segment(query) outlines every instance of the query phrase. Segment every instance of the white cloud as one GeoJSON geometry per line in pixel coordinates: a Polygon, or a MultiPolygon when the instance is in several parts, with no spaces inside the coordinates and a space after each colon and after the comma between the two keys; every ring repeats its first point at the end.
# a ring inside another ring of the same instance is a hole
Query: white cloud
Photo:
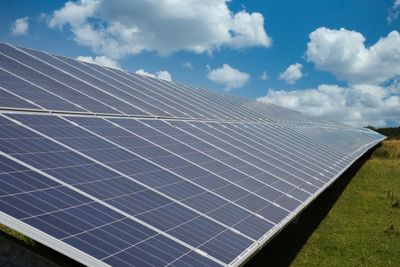
{"type": "Polygon", "coordinates": [[[104,56],[97,56],[93,57],[89,56],[79,56],[75,59],[89,63],[96,64],[101,66],[113,68],[117,69],[121,69],[120,64],[119,66],[118,62],[104,56]]]}
{"type": "Polygon", "coordinates": [[[115,59],[145,51],[154,51],[162,55],[166,55],[180,50],[184,50],[199,53],[210,53],[223,47],[240,48],[259,46],[268,47],[272,43],[264,28],[264,16],[259,13],[249,13],[245,11],[234,13],[228,9],[228,0],[163,0],[155,1],[139,0],[135,1],[121,0],[82,0],[75,2],[69,1],[61,8],[53,12],[48,21],[49,28],[61,28],[68,25],[73,34],[73,38],[77,43],[88,47],[94,52],[115,59]]]}
{"type": "Polygon", "coordinates": [[[189,69],[193,69],[193,66],[191,62],[184,62],[183,61],[182,66],[189,69]]]}
{"type": "Polygon", "coordinates": [[[389,33],[387,37],[382,38],[369,47],[365,47],[365,37],[360,33],[344,29],[334,30],[322,27],[310,33],[310,40],[307,46],[306,56],[307,60],[314,63],[317,69],[331,72],[338,78],[348,82],[348,86],[329,85],[323,84],[311,89],[290,91],[280,90],[269,90],[265,97],[260,97],[258,101],[272,103],[304,112],[313,115],[326,117],[354,125],[362,126],[371,125],[378,127],[385,126],[389,124],[400,124],[400,34],[396,31],[389,33]]]}
{"type": "Polygon", "coordinates": [[[66,24],[70,24],[72,28],[78,27],[87,23],[87,19],[95,14],[98,7],[101,3],[101,1],[95,0],[83,0],[75,2],[70,1],[65,3],[64,7],[58,10],[55,10],[52,15],[49,19],[48,23],[51,28],[58,27],[62,27],[66,24]]]}
{"type": "Polygon", "coordinates": [[[28,23],[29,18],[28,17],[24,17],[18,19],[12,24],[10,29],[11,35],[17,36],[18,35],[25,35],[28,33],[29,25],[29,21],[28,23]]]}
{"type": "Polygon", "coordinates": [[[301,71],[302,68],[302,64],[296,63],[291,65],[284,71],[284,72],[280,74],[279,79],[284,80],[285,82],[289,84],[293,84],[303,76],[303,75],[301,71]]]}
{"type": "Polygon", "coordinates": [[[397,19],[400,13],[400,0],[395,0],[393,3],[392,7],[389,9],[387,19],[388,23],[392,23],[393,21],[397,19]]]}
{"type": "Polygon", "coordinates": [[[164,70],[165,71],[160,71],[156,72],[156,74],[157,78],[162,79],[168,81],[172,81],[172,78],[169,72],[164,70]]]}
{"type": "Polygon", "coordinates": [[[377,85],[396,77],[400,74],[400,34],[396,31],[389,33],[387,37],[382,38],[373,45],[367,48],[364,44],[365,40],[364,36],[360,32],[350,31],[342,28],[339,30],[333,30],[322,27],[316,30],[310,34],[310,41],[307,45],[307,49],[306,54],[307,60],[314,63],[317,69],[331,72],[338,78],[346,81],[352,84],[373,84],[377,85]]]}
{"type": "Polygon", "coordinates": [[[230,90],[232,89],[241,87],[245,85],[248,81],[250,77],[249,74],[246,73],[234,68],[227,64],[223,64],[223,66],[219,68],[214,69],[210,69],[208,65],[208,71],[207,78],[217,83],[221,84],[225,86],[225,90],[230,90]]]}
{"type": "Polygon", "coordinates": [[[353,125],[357,125],[361,126],[372,125],[377,127],[386,126],[389,120],[390,122],[400,124],[400,88],[398,85],[390,87],[385,87],[373,85],[356,85],[348,87],[340,87],[336,85],[326,85],[324,84],[312,89],[291,91],[281,91],[269,90],[266,96],[259,98],[258,101],[268,103],[272,103],[313,115],[326,117],[344,122],[353,125]]]}
{"type": "Polygon", "coordinates": [[[169,72],[165,70],[159,71],[154,74],[152,73],[147,72],[142,69],[140,69],[135,72],[136,73],[142,75],[143,75],[155,78],[162,79],[168,81],[172,81],[172,78],[169,72]]]}
{"type": "Polygon", "coordinates": [[[268,80],[269,78],[269,77],[266,71],[262,71],[260,77],[258,77],[262,80],[268,80]]]}

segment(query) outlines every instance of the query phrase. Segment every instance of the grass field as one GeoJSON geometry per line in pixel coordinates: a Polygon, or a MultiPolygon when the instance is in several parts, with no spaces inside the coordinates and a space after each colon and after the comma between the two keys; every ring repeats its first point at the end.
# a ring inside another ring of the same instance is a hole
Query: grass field
{"type": "MultiPolygon", "coordinates": [[[[370,155],[365,156],[357,162],[303,212],[298,223],[289,225],[247,263],[246,267],[253,266],[392,266],[400,266],[400,140],[387,140],[370,155]]],[[[19,242],[48,258],[57,259],[58,264],[65,266],[70,266],[75,264],[41,245],[11,229],[0,225],[0,231],[20,240],[19,242]]]]}
{"type": "Polygon", "coordinates": [[[400,266],[400,140],[389,140],[384,142],[371,155],[358,162],[325,192],[305,211],[297,224],[291,224],[274,239],[249,262],[247,266],[387,266],[400,266]]]}

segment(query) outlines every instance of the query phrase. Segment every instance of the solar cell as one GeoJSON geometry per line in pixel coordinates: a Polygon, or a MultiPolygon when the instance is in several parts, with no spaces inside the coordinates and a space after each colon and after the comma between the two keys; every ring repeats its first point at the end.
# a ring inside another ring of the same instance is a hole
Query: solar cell
{"type": "Polygon", "coordinates": [[[26,232],[33,236],[40,235],[39,240],[47,239],[49,245],[63,253],[67,253],[71,256],[78,257],[81,262],[90,265],[106,265],[101,262],[123,266],[134,266],[139,263],[143,266],[148,266],[174,264],[175,260],[180,259],[181,264],[188,264],[199,261],[198,265],[211,266],[218,264],[206,258],[191,254],[191,250],[137,222],[99,203],[95,200],[84,196],[80,192],[62,184],[51,178],[22,165],[7,157],[0,155],[0,182],[1,186],[0,193],[0,212],[3,221],[10,221],[13,227],[26,232]],[[37,233],[38,229],[42,233],[37,233]]]}
{"type": "Polygon", "coordinates": [[[14,93],[11,92],[7,90],[2,87],[0,87],[0,108],[7,109],[41,109],[40,106],[36,105],[36,104],[29,101],[24,100],[14,93]]]}
{"type": "Polygon", "coordinates": [[[191,117],[179,108],[179,105],[175,105],[174,102],[169,99],[168,95],[162,94],[164,93],[156,88],[148,88],[140,84],[133,80],[129,74],[119,70],[105,68],[91,64],[85,63],[87,65],[95,69],[99,72],[112,78],[119,81],[130,88],[135,95],[162,110],[171,114],[175,117],[191,117]]]}
{"type": "Polygon", "coordinates": [[[272,105],[265,105],[240,98],[176,83],[102,67],[25,48],[0,43],[0,222],[7,225],[84,264],[92,266],[236,266],[242,263],[293,219],[346,169],[366,151],[381,141],[384,137],[367,129],[354,128],[331,120],[302,114],[272,105]]]}
{"type": "MultiPolygon", "coordinates": [[[[107,91],[112,94],[118,96],[123,99],[129,102],[134,106],[146,111],[149,115],[156,116],[172,117],[174,116],[159,108],[159,106],[166,107],[161,102],[155,99],[152,99],[146,95],[146,94],[127,84],[122,82],[121,79],[117,79],[110,76],[110,72],[105,72],[108,74],[103,74],[102,72],[95,69],[93,65],[85,64],[78,61],[63,57],[59,57],[53,56],[63,62],[65,62],[71,66],[89,75],[88,77],[92,79],[101,83],[103,90],[107,91]]],[[[106,70],[103,68],[99,68],[101,69],[106,70]]]]}
{"type": "Polygon", "coordinates": [[[41,66],[46,69],[49,68],[53,69],[58,75],[60,81],[69,85],[75,88],[79,88],[79,91],[85,91],[88,95],[100,100],[105,104],[122,113],[134,115],[148,115],[147,113],[141,110],[122,98],[122,97],[126,98],[130,95],[123,94],[121,98],[121,92],[117,90],[112,90],[113,88],[98,79],[87,74],[74,67],[59,60],[45,53],[27,49],[13,48],[17,51],[21,53],[17,54],[22,58],[30,57],[28,60],[35,64],[34,66],[41,66]],[[108,87],[108,91],[104,89],[108,87]]]}
{"type": "Polygon", "coordinates": [[[43,66],[42,72],[38,70],[37,66],[27,61],[25,65],[22,61],[16,61],[15,59],[0,53],[0,59],[1,67],[21,79],[31,84],[34,88],[38,88],[62,99],[66,102],[76,106],[71,110],[69,106],[65,107],[64,104],[58,108],[59,111],[75,111],[76,107],[90,111],[94,113],[121,113],[95,99],[89,95],[83,90],[78,90],[72,87],[73,83],[69,83],[69,81],[59,82],[63,80],[54,79],[58,76],[56,73],[57,71],[45,66],[43,66]]]}

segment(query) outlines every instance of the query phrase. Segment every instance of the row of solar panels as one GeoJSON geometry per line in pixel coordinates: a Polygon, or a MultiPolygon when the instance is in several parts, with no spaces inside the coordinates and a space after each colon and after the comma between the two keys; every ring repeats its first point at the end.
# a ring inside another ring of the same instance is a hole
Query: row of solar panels
{"type": "Polygon", "coordinates": [[[280,230],[348,167],[367,150],[382,140],[383,136],[366,129],[358,129],[324,119],[308,116],[271,105],[267,106],[239,98],[85,63],[24,48],[0,44],[0,222],[9,226],[87,265],[142,266],[187,266],[238,265],[280,230]]]}
{"type": "Polygon", "coordinates": [[[172,82],[165,81],[86,63],[25,48],[0,43],[0,107],[14,109],[43,110],[65,112],[107,114],[134,116],[167,117],[235,121],[268,121],[275,120],[301,123],[308,122],[324,124],[338,123],[330,120],[314,117],[273,105],[267,105],[241,98],[192,87],[172,82]]]}
{"type": "Polygon", "coordinates": [[[228,98],[213,92],[171,82],[165,81],[90,64],[25,48],[15,47],[0,43],[0,107],[7,108],[59,111],[65,112],[106,114],[136,116],[167,117],[218,120],[260,120],[269,121],[266,117],[250,109],[240,106],[234,98],[228,98]]]}
{"type": "MultiPolygon", "coordinates": [[[[308,136],[306,129],[269,124],[208,122],[122,118],[104,118],[3,113],[0,119],[1,168],[0,205],[2,212],[49,235],[60,243],[53,247],[62,251],[65,243],[101,261],[114,266],[195,265],[225,265],[239,263],[252,251],[277,231],[356,159],[379,141],[366,131],[355,131],[348,137],[361,148],[350,156],[308,136]]],[[[91,264],[92,259],[69,254],[84,263],[91,264]]]]}
{"type": "Polygon", "coordinates": [[[248,99],[241,97],[235,96],[235,98],[239,100],[243,106],[253,110],[268,117],[272,119],[276,122],[282,123],[301,124],[310,124],[329,125],[339,127],[350,127],[343,123],[326,118],[308,115],[297,111],[282,107],[269,103],[268,104],[256,101],[252,101],[248,99]]]}

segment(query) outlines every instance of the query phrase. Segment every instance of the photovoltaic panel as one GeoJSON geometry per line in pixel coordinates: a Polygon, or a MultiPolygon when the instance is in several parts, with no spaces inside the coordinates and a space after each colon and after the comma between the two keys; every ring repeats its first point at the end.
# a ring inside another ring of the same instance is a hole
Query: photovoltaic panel
{"type": "Polygon", "coordinates": [[[356,128],[323,118],[309,116],[272,105],[265,105],[237,97],[82,62],[33,50],[0,43],[0,222],[7,225],[84,264],[94,266],[236,266],[241,264],[293,219],[313,200],[356,160],[385,137],[366,129],[356,128]]]}
{"type": "Polygon", "coordinates": [[[0,194],[1,210],[5,219],[9,219],[12,224],[18,218],[18,224],[13,224],[14,227],[23,229],[33,235],[38,229],[49,236],[49,242],[55,243],[62,253],[66,249],[77,255],[83,263],[91,265],[104,265],[99,259],[108,264],[114,265],[133,265],[148,266],[174,264],[179,257],[181,264],[193,264],[207,266],[217,265],[213,262],[202,258],[196,253],[191,254],[189,249],[109,208],[56,181],[15,162],[7,157],[0,156],[1,160],[0,168],[1,186],[0,194]]]}

